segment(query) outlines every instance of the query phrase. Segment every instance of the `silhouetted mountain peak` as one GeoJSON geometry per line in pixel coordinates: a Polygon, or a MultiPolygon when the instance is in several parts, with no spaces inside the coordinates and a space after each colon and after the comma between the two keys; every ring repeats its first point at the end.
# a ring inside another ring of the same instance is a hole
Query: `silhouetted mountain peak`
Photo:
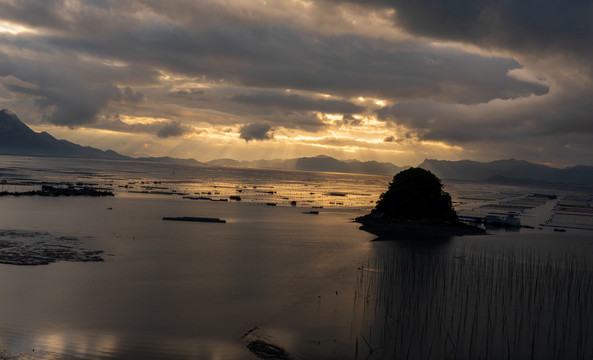
{"type": "Polygon", "coordinates": [[[426,159],[419,167],[429,170],[439,177],[447,179],[510,183],[521,184],[530,183],[534,184],[555,183],[582,185],[589,185],[593,184],[593,167],[587,166],[580,166],[564,169],[560,169],[540,164],[536,164],[523,160],[510,159],[502,160],[498,160],[486,163],[467,160],[457,161],[445,161],[430,159],[426,159]]]}
{"type": "Polygon", "coordinates": [[[20,134],[29,133],[35,133],[29,127],[20,121],[16,115],[11,111],[7,109],[2,109],[0,112],[0,129],[1,135],[5,137],[8,135],[20,134]]]}
{"type": "Polygon", "coordinates": [[[38,133],[32,130],[25,124],[11,111],[6,108],[0,111],[0,154],[17,155],[48,156],[67,157],[97,158],[106,159],[130,159],[111,150],[105,151],[86,146],[84,147],[65,140],[58,140],[46,132],[38,133]]]}

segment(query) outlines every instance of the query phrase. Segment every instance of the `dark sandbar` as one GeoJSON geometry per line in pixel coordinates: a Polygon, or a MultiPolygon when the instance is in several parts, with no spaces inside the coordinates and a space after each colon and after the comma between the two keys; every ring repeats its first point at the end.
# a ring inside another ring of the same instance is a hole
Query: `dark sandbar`
{"type": "Polygon", "coordinates": [[[43,185],[41,190],[37,190],[21,192],[10,192],[4,191],[0,192],[0,196],[46,196],[50,197],[65,196],[89,196],[93,197],[102,196],[114,196],[113,192],[105,190],[101,190],[90,187],[70,187],[64,188],[60,187],[56,187],[48,185],[43,185]]]}
{"type": "Polygon", "coordinates": [[[22,231],[16,230],[4,230],[0,232],[0,264],[23,265],[45,265],[59,261],[82,262],[97,262],[104,261],[101,255],[104,251],[92,250],[88,250],[79,246],[83,243],[78,238],[69,236],[57,236],[43,232],[22,231]]]}
{"type": "Polygon", "coordinates": [[[163,220],[168,221],[176,221],[197,222],[201,222],[220,223],[226,223],[226,220],[218,219],[220,218],[197,217],[163,217],[163,220]]]}

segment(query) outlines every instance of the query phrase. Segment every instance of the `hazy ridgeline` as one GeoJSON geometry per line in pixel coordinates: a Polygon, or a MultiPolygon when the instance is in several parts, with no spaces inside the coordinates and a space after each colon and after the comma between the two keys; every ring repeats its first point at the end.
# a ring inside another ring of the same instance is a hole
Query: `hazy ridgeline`
{"type": "Polygon", "coordinates": [[[356,358],[395,359],[472,359],[476,358],[485,359],[589,359],[593,357],[593,309],[590,305],[593,298],[593,263],[585,256],[540,251],[536,249],[470,248],[463,250],[441,250],[427,254],[427,249],[414,245],[410,248],[386,248],[361,268],[358,275],[354,306],[355,315],[361,320],[361,332],[356,340],[356,358]]]}

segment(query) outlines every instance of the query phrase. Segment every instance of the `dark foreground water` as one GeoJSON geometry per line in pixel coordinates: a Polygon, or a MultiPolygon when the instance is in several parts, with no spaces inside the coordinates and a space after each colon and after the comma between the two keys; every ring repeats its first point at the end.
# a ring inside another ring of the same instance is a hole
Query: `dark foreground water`
{"type": "MultiPolygon", "coordinates": [[[[342,297],[352,302],[352,287],[357,268],[372,246],[369,235],[359,231],[348,219],[354,214],[346,211],[330,211],[317,215],[302,214],[302,209],[236,203],[224,204],[191,202],[173,198],[157,199],[127,198],[120,199],[50,198],[3,198],[3,226],[8,228],[41,230],[85,239],[88,248],[105,250],[105,263],[80,263],[62,262],[47,266],[25,267],[0,264],[0,311],[2,320],[0,330],[3,348],[25,352],[35,349],[35,353],[64,354],[79,358],[252,358],[240,336],[258,326],[263,337],[268,325],[281,326],[291,314],[318,307],[323,316],[339,309],[333,297],[342,297]],[[164,222],[162,216],[219,216],[227,220],[227,224],[164,222]]],[[[308,321],[292,323],[283,335],[300,344],[308,344],[308,321]]],[[[330,322],[327,326],[339,325],[327,335],[343,338],[349,315],[341,313],[341,325],[330,322]]]]}
{"type": "Polygon", "coordinates": [[[8,191],[40,187],[39,181],[91,183],[115,190],[115,198],[84,198],[0,197],[0,230],[78,239],[88,250],[103,250],[104,262],[60,262],[43,266],[0,265],[0,350],[34,359],[257,359],[247,345],[258,340],[284,348],[294,359],[491,358],[591,358],[593,354],[593,231],[574,229],[590,226],[582,211],[573,216],[557,203],[587,204],[588,194],[564,189],[530,189],[517,187],[454,183],[446,184],[460,210],[466,214],[522,208],[521,220],[535,228],[514,231],[492,230],[489,236],[452,238],[420,244],[413,242],[371,242],[373,236],[359,230],[351,218],[366,212],[391,179],[356,175],[166,166],[134,163],[10,157],[0,157],[0,180],[8,191]],[[225,219],[227,224],[162,222],[164,216],[205,216],[225,219]],[[240,194],[242,202],[184,199],[182,194],[219,199],[240,194]],[[558,199],[540,201],[529,194],[545,191],[558,193],[558,199]],[[559,226],[566,226],[567,232],[552,231],[559,226]]]}
{"type": "Polygon", "coordinates": [[[359,309],[363,322],[358,339],[360,358],[372,357],[380,359],[456,359],[588,359],[593,357],[593,238],[589,232],[575,232],[569,236],[533,230],[515,234],[503,234],[432,241],[428,244],[402,241],[376,244],[374,255],[359,273],[355,308],[359,309]]]}

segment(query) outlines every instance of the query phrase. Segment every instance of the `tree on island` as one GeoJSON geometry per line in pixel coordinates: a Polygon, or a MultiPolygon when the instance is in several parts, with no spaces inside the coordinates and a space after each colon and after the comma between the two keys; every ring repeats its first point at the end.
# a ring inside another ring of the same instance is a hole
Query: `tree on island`
{"type": "Polygon", "coordinates": [[[372,214],[376,216],[387,217],[392,219],[419,220],[428,220],[432,222],[458,222],[457,214],[453,208],[452,203],[451,196],[443,190],[443,186],[439,178],[427,170],[420,168],[410,168],[395,175],[386,192],[381,195],[372,214]]]}
{"type": "Polygon", "coordinates": [[[429,171],[419,168],[410,168],[395,175],[386,192],[381,195],[375,208],[368,214],[354,219],[362,224],[361,229],[376,235],[381,239],[421,239],[468,235],[486,234],[484,230],[460,222],[452,205],[451,196],[443,190],[441,180],[429,171]]]}

